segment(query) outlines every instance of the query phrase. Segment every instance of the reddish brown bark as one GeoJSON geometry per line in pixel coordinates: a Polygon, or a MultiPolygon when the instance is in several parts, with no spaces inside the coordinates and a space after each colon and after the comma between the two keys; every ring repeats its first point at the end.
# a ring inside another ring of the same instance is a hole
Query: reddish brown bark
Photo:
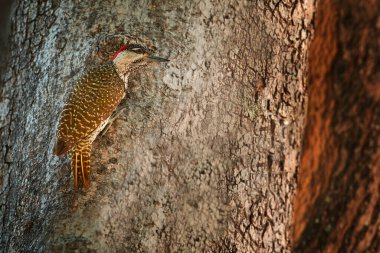
{"type": "Polygon", "coordinates": [[[380,20],[378,15],[380,11],[379,2],[375,0],[367,1],[334,1],[322,0],[319,4],[316,21],[315,37],[310,49],[310,69],[309,110],[304,140],[304,149],[302,157],[299,178],[299,190],[295,200],[295,252],[377,252],[380,248],[380,239],[378,229],[380,222],[379,216],[380,154],[379,146],[380,138],[379,34],[380,20]]]}

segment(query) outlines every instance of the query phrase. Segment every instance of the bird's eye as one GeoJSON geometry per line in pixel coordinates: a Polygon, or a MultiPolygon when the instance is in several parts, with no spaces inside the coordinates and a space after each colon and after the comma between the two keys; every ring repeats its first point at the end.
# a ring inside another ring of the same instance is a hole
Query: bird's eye
{"type": "Polygon", "coordinates": [[[136,59],[138,60],[133,61],[133,63],[138,63],[143,61],[142,57],[141,59],[136,59]]]}
{"type": "Polygon", "coordinates": [[[144,53],[143,49],[139,48],[132,48],[131,51],[133,51],[135,53],[140,54],[144,53]]]}

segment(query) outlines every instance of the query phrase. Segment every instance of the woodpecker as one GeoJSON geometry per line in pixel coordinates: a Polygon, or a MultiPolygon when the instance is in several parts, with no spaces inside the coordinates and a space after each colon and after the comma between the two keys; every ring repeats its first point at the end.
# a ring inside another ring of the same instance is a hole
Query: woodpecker
{"type": "Polygon", "coordinates": [[[151,63],[158,62],[167,62],[167,59],[152,56],[149,51],[142,46],[137,44],[124,45],[114,54],[112,62],[89,68],[77,82],[74,89],[71,93],[66,101],[60,116],[59,124],[56,135],[56,142],[53,151],[55,155],[60,156],[68,152],[71,156],[74,179],[74,186],[77,190],[80,184],[85,188],[89,188],[91,145],[97,136],[113,119],[113,113],[125,96],[128,82],[128,78],[131,73],[151,63]]]}

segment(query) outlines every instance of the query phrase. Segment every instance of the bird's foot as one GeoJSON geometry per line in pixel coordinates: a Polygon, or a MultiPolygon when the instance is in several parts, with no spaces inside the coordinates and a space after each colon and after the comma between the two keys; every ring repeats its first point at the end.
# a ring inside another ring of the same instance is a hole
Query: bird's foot
{"type": "Polygon", "coordinates": [[[120,107],[120,105],[112,114],[110,117],[109,121],[105,128],[100,132],[100,135],[101,137],[105,135],[110,128],[113,122],[119,117],[121,113],[125,111],[128,108],[124,107],[120,107]]]}

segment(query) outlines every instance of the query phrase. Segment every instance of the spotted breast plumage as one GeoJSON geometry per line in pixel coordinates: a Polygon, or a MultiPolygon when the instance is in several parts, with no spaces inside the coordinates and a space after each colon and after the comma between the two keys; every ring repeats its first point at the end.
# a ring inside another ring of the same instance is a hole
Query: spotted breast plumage
{"type": "Polygon", "coordinates": [[[114,56],[112,62],[90,68],[77,82],[74,89],[68,98],[61,113],[60,120],[57,132],[57,138],[54,150],[55,155],[62,155],[70,151],[72,162],[72,166],[74,177],[74,185],[76,190],[81,182],[84,188],[89,188],[91,147],[92,143],[98,135],[112,119],[111,116],[122,100],[125,96],[126,83],[129,75],[132,71],[146,65],[151,62],[160,62],[168,60],[149,55],[144,48],[138,45],[123,46],[114,56]]]}

